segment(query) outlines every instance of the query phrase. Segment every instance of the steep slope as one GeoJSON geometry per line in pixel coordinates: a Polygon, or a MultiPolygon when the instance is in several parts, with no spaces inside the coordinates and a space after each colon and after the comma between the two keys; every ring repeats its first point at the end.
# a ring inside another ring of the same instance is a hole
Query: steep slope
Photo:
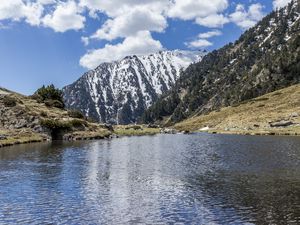
{"type": "Polygon", "coordinates": [[[196,116],[183,121],[175,125],[175,129],[187,131],[185,130],[193,131],[202,130],[210,132],[241,134],[259,134],[300,135],[300,85],[293,85],[293,86],[275,91],[257,98],[246,101],[238,105],[227,107],[220,110],[214,111],[206,115],[196,116]]]}
{"type": "Polygon", "coordinates": [[[286,7],[278,11],[273,12],[252,28],[243,34],[237,42],[229,44],[219,50],[212,52],[205,56],[201,62],[194,64],[187,68],[170,92],[158,100],[143,116],[143,121],[149,123],[149,122],[162,121],[166,124],[172,124],[192,116],[200,115],[256,97],[298,83],[300,79],[300,6],[299,1],[294,1],[286,7]]]}
{"type": "Polygon", "coordinates": [[[167,92],[179,77],[182,70],[189,66],[193,62],[200,61],[204,53],[202,52],[176,51],[164,51],[154,54],[143,56],[131,56],[127,57],[122,60],[110,63],[104,63],[95,69],[84,74],[79,80],[63,89],[65,102],[68,108],[77,109],[81,111],[87,116],[91,117],[101,122],[126,124],[136,122],[136,119],[157,99],[160,94],[167,92]]]}

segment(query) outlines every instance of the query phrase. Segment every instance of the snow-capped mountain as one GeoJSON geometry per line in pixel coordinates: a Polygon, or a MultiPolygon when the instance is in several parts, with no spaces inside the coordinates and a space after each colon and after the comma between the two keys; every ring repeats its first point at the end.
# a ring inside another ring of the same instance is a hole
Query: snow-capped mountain
{"type": "Polygon", "coordinates": [[[188,67],[191,63],[200,61],[205,54],[204,52],[197,51],[184,51],[176,50],[174,51],[163,51],[153,54],[141,56],[128,56],[121,60],[110,63],[103,63],[95,69],[88,72],[82,76],[79,80],[63,89],[65,103],[68,108],[76,109],[82,111],[85,115],[95,119],[101,122],[109,123],[122,124],[135,123],[145,110],[150,107],[159,96],[169,90],[174,83],[179,78],[181,71],[188,67]]]}

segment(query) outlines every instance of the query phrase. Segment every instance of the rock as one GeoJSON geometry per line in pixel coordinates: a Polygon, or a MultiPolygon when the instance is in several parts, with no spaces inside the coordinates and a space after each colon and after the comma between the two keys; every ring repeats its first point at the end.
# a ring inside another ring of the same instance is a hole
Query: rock
{"type": "Polygon", "coordinates": [[[119,136],[115,134],[113,134],[109,136],[111,137],[109,138],[119,138],[119,136]]]}
{"type": "Polygon", "coordinates": [[[183,134],[190,134],[190,131],[186,130],[187,131],[183,131],[183,134]]]}
{"type": "Polygon", "coordinates": [[[104,124],[105,128],[112,132],[114,131],[114,129],[112,125],[113,124],[104,124]]]}
{"type": "Polygon", "coordinates": [[[33,131],[39,133],[43,133],[45,131],[40,125],[36,125],[33,127],[33,131]]]}
{"type": "Polygon", "coordinates": [[[166,128],[163,128],[163,130],[162,128],[160,132],[164,134],[175,134],[178,132],[174,129],[166,128]]]}
{"type": "Polygon", "coordinates": [[[277,122],[271,122],[270,125],[272,127],[287,127],[293,125],[294,123],[290,121],[281,121],[277,122]]]}
{"type": "Polygon", "coordinates": [[[292,118],[299,117],[299,113],[295,112],[291,114],[290,117],[292,118]]]}
{"type": "Polygon", "coordinates": [[[207,125],[207,127],[204,127],[199,130],[201,131],[208,131],[210,129],[207,125]]]}
{"type": "Polygon", "coordinates": [[[4,135],[0,135],[0,140],[7,140],[7,137],[4,135]]]}
{"type": "Polygon", "coordinates": [[[19,129],[23,128],[27,126],[27,121],[23,119],[21,119],[17,121],[15,125],[15,129],[19,129]]]}

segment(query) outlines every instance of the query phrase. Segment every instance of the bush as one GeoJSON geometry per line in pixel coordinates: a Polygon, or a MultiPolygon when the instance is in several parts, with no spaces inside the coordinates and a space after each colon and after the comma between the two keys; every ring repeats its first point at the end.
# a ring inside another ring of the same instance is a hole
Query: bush
{"type": "Polygon", "coordinates": [[[78,128],[83,127],[88,125],[86,121],[77,119],[75,119],[69,122],[70,126],[75,127],[73,128],[78,128]]]}
{"type": "Polygon", "coordinates": [[[4,106],[7,107],[12,107],[16,106],[17,102],[18,101],[14,98],[10,96],[5,96],[3,100],[4,106]]]}
{"type": "Polygon", "coordinates": [[[83,114],[84,113],[79,112],[81,111],[75,110],[70,110],[69,109],[68,114],[71,118],[82,119],[84,119],[85,118],[83,114]]]}
{"type": "Polygon", "coordinates": [[[43,111],[41,113],[40,111],[40,116],[45,117],[49,116],[48,115],[47,112],[43,111]]]}
{"type": "Polygon", "coordinates": [[[48,86],[44,86],[37,90],[32,97],[34,99],[38,102],[41,103],[46,103],[47,106],[51,107],[64,108],[63,97],[62,91],[56,88],[55,87],[54,85],[50,85],[48,86]]]}
{"type": "Polygon", "coordinates": [[[46,120],[41,120],[40,125],[41,123],[41,126],[52,130],[59,129],[68,130],[72,128],[71,124],[68,122],[61,121],[57,120],[45,119],[46,120]]]}
{"type": "Polygon", "coordinates": [[[56,100],[47,100],[44,102],[47,107],[53,107],[62,109],[64,108],[64,104],[60,101],[56,100]]]}
{"type": "Polygon", "coordinates": [[[129,126],[124,129],[128,130],[130,129],[137,130],[142,130],[142,127],[137,125],[132,125],[134,126],[129,126]]]}
{"type": "Polygon", "coordinates": [[[97,123],[99,122],[95,119],[91,117],[87,117],[86,120],[91,123],[97,123]]]}

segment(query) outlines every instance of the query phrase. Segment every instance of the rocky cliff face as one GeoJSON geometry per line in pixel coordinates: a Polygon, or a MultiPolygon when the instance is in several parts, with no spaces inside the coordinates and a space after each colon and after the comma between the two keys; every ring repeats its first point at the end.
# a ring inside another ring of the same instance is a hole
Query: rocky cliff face
{"type": "Polygon", "coordinates": [[[180,51],[177,50],[173,51],[163,51],[156,54],[141,56],[128,56],[122,60],[110,63],[104,63],[95,69],[84,74],[79,80],[63,89],[64,97],[66,105],[69,108],[80,110],[87,116],[91,117],[101,122],[119,124],[135,123],[140,115],[156,101],[161,94],[169,90],[179,77],[181,72],[192,63],[200,61],[205,53],[201,52],[180,51]]]}
{"type": "Polygon", "coordinates": [[[196,115],[201,115],[211,111],[220,109],[222,107],[233,106],[251,99],[291,85],[299,83],[300,79],[300,4],[298,0],[294,0],[286,7],[280,10],[272,12],[254,27],[244,33],[236,43],[231,43],[220,49],[212,52],[206,55],[201,62],[189,66],[181,76],[171,91],[157,101],[143,116],[144,122],[162,121],[171,124],[196,115]]]}

